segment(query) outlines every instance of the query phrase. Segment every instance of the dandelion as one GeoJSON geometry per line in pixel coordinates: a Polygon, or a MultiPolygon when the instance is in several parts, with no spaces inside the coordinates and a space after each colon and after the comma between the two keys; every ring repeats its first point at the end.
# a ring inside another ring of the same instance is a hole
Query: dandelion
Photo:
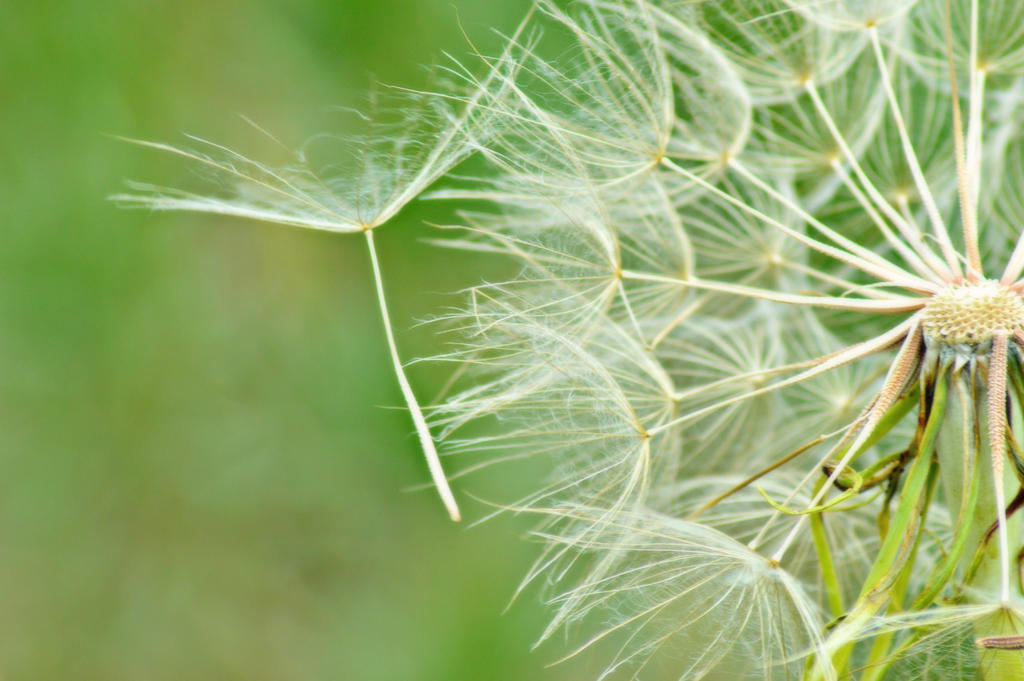
{"type": "Polygon", "coordinates": [[[581,638],[569,654],[608,654],[604,678],[1024,679],[1024,483],[1024,200],[1024,147],[1019,132],[1024,91],[1024,11],[1015,0],[583,0],[566,11],[544,0],[478,79],[457,68],[468,88],[430,100],[457,104],[435,146],[395,141],[372,173],[369,193],[305,172],[282,173],[219,149],[229,161],[189,157],[265,190],[224,199],[150,190],[120,200],[159,208],[214,211],[336,231],[366,231],[379,282],[371,231],[472,151],[490,168],[430,194],[464,207],[447,246],[500,253],[521,267],[517,277],[472,288],[462,309],[438,317],[454,339],[451,352],[435,359],[455,366],[451,391],[423,417],[391,352],[442,495],[451,504],[433,447],[469,472],[490,464],[543,459],[549,473],[529,494],[500,507],[538,516],[544,549],[523,585],[543,583],[555,614],[542,640],[562,631],[581,638]]]}

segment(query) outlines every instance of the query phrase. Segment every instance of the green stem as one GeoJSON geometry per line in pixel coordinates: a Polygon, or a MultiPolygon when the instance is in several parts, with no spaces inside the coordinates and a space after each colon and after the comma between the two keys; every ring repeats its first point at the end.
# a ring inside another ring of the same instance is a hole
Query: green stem
{"type": "MultiPolygon", "coordinates": [[[[896,632],[886,632],[876,637],[871,649],[862,681],[875,681],[883,678],[882,674],[886,666],[885,662],[891,657],[890,652],[896,632]]],[[[892,613],[902,609],[904,598],[912,576],[915,559],[922,535],[921,531],[917,532],[911,552],[904,564],[890,593],[887,612],[892,613]]],[[[919,527],[924,527],[934,495],[939,472],[938,466],[933,464],[929,469],[929,477],[927,483],[927,490],[920,514],[919,527]]]]}
{"type": "Polygon", "coordinates": [[[961,505],[954,532],[954,539],[946,554],[933,570],[926,582],[926,586],[910,606],[910,610],[920,610],[932,604],[952,578],[964,555],[978,497],[983,470],[976,460],[974,467],[968,492],[961,505]]]}
{"type": "Polygon", "coordinates": [[[947,398],[947,382],[940,378],[936,383],[926,424],[902,492],[899,506],[878,555],[866,580],[860,598],[872,600],[891,589],[896,577],[894,567],[903,565],[910,554],[910,549],[919,526],[920,515],[923,509],[921,501],[926,489],[929,476],[932,450],[944,415],[947,398]]]}
{"type": "MultiPolygon", "coordinates": [[[[973,357],[963,369],[951,371],[950,379],[956,387],[948,419],[937,447],[948,508],[960,508],[956,538],[947,557],[932,575],[939,577],[928,586],[915,603],[924,606],[941,593],[941,579],[958,567],[961,589],[968,603],[984,605],[999,603],[1003,568],[998,544],[989,533],[996,519],[996,484],[991,475],[992,446],[988,439],[988,380],[985,357],[973,357]]],[[[980,647],[977,678],[986,681],[1019,681],[1024,678],[1024,656],[1020,651],[980,647]]],[[[975,626],[975,637],[980,640],[1019,636],[1019,624],[1014,617],[993,616],[978,621],[975,626]]],[[[1009,419],[1010,431],[1021,428],[1019,377],[1012,375],[1020,370],[1016,361],[1010,361],[1007,367],[1012,379],[1008,382],[1014,390],[1009,419]]],[[[1015,465],[1007,465],[1000,483],[1008,497],[1012,497],[1019,487],[1015,465]]],[[[1010,553],[1015,556],[1021,547],[1020,517],[1011,517],[1006,525],[1011,539],[1010,553]]],[[[1022,594],[1015,588],[1017,598],[1022,594]]]]}
{"type": "Polygon", "coordinates": [[[830,638],[836,652],[832,656],[833,666],[842,677],[848,665],[854,646],[853,638],[868,620],[887,604],[905,566],[912,565],[909,560],[916,546],[922,515],[927,505],[929,482],[935,476],[931,453],[945,413],[947,397],[947,380],[943,373],[937,377],[930,402],[925,394],[922,401],[923,430],[919,421],[919,435],[914,444],[914,457],[905,482],[897,509],[858,599],[847,616],[830,638]]]}
{"type": "Polygon", "coordinates": [[[845,611],[843,604],[842,593],[824,526],[824,518],[821,512],[811,514],[810,523],[813,541],[820,565],[831,612],[834,617],[840,617],[845,611]]]}

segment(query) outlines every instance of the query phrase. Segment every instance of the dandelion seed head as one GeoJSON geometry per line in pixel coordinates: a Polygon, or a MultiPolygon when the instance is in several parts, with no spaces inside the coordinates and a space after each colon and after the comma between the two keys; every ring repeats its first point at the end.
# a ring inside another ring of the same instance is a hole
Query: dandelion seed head
{"type": "Polygon", "coordinates": [[[995,281],[986,281],[976,284],[963,284],[949,287],[934,295],[927,304],[923,318],[925,336],[936,342],[948,345],[970,344],[974,345],[990,341],[996,332],[1012,333],[1024,328],[1024,301],[1020,295],[995,281]]]}
{"type": "Polygon", "coordinates": [[[158,208],[219,212],[336,231],[375,228],[468,155],[479,152],[484,170],[430,196],[466,202],[446,245],[504,256],[517,267],[514,275],[470,288],[463,306],[437,319],[453,332],[451,350],[436,358],[458,369],[421,429],[464,474],[500,462],[529,461],[535,484],[496,506],[539,515],[544,548],[524,584],[547,584],[554,615],[543,636],[582,637],[577,653],[611,646],[603,678],[905,679],[965,678],[992,665],[1012,679],[1023,592],[1010,577],[1022,549],[1019,428],[1024,421],[1024,236],[1024,105],[1024,3],[1006,0],[581,0],[568,8],[542,0],[499,57],[484,57],[484,76],[452,68],[468,88],[429,106],[416,133],[386,125],[379,140],[357,140],[342,156],[366,160],[354,177],[307,148],[286,168],[261,164],[214,146],[201,155],[165,147],[231,179],[236,188],[221,198],[149,189],[147,197],[121,199],[158,208]]]}

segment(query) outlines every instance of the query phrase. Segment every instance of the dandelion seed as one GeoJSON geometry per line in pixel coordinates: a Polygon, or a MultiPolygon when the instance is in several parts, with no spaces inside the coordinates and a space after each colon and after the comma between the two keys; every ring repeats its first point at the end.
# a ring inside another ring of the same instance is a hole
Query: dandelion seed
{"type": "Polygon", "coordinates": [[[361,233],[365,236],[382,321],[393,366],[428,464],[430,474],[452,520],[462,517],[446,478],[431,433],[398,354],[387,306],[378,254],[374,244],[374,230],[388,223],[401,209],[474,150],[479,135],[486,134],[478,110],[498,69],[465,100],[461,111],[453,110],[446,100],[413,93],[400,93],[400,103],[376,117],[360,115],[369,127],[366,137],[316,136],[297,151],[286,150],[291,158],[287,166],[273,167],[216,144],[190,136],[197,150],[160,143],[130,140],[139,145],[183,157],[228,186],[223,196],[205,195],[140,183],[128,183],[137,193],[116,194],[110,198],[125,207],[212,213],[249,218],[280,224],[341,233],[361,233]]]}

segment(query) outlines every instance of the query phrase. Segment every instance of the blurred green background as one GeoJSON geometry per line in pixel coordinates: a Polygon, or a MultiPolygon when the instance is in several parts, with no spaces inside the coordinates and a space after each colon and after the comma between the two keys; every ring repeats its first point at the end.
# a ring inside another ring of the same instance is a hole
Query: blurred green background
{"type": "MultiPolygon", "coordinates": [[[[534,552],[516,519],[502,519],[474,529],[450,524],[433,491],[408,491],[428,478],[404,411],[389,365],[362,240],[210,217],[120,210],[104,199],[129,179],[179,184],[191,177],[171,159],[112,140],[106,133],[176,142],[184,130],[259,154],[237,113],[245,114],[287,141],[301,142],[328,106],[356,104],[375,80],[416,87],[428,82],[422,66],[444,50],[467,53],[459,25],[485,49],[499,42],[489,29],[514,30],[528,0],[70,0],[0,2],[0,665],[0,679],[190,680],[194,679],[517,680],[576,678],[573,665],[544,668],[560,651],[529,652],[545,616],[533,593],[501,614],[534,552]]],[[[484,263],[419,243],[440,208],[418,206],[380,234],[379,243],[402,353],[407,359],[437,350],[433,331],[413,323],[453,300],[440,294],[479,280],[484,263]]],[[[441,385],[440,373],[416,367],[412,381],[428,399],[441,385]]],[[[474,479],[472,491],[483,494],[507,482],[499,468],[474,479]]]]}

